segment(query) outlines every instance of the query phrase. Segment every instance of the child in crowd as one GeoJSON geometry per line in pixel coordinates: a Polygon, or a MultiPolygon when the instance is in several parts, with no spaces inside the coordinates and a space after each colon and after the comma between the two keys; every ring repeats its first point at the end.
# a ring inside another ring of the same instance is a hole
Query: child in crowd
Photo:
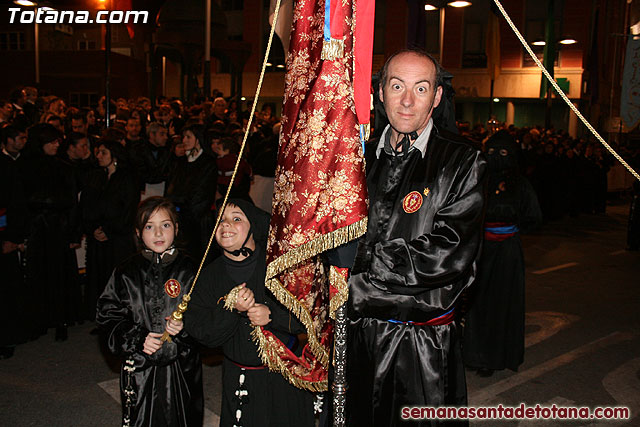
{"type": "Polygon", "coordinates": [[[295,350],[296,334],[304,332],[302,324],[272,297],[264,285],[266,270],[266,245],[269,223],[269,215],[245,200],[231,198],[225,209],[215,237],[225,254],[219,257],[204,270],[196,286],[188,309],[184,315],[185,327],[189,334],[209,347],[222,347],[224,353],[222,403],[220,426],[225,427],[236,425],[245,427],[264,426],[290,427],[314,426],[313,395],[309,392],[295,388],[278,373],[271,372],[264,366],[252,337],[253,325],[265,327],[295,350]]]}
{"type": "MultiPolygon", "coordinates": [[[[225,137],[217,141],[212,141],[212,149],[218,156],[216,162],[218,170],[217,188],[220,195],[224,196],[229,186],[231,179],[238,157],[240,146],[232,137],[225,137]]],[[[247,200],[251,200],[249,194],[252,172],[251,167],[247,161],[243,158],[240,162],[232,188],[230,193],[230,197],[239,198],[247,200]]]]}
{"type": "Polygon", "coordinates": [[[96,322],[107,333],[109,351],[125,358],[121,370],[120,386],[123,411],[123,426],[201,426],[203,421],[202,367],[199,354],[182,327],[182,323],[168,324],[167,320],[192,285],[195,274],[194,263],[172,245],[178,230],[176,208],[167,198],[151,197],[140,203],[136,217],[136,232],[143,246],[141,252],[128,259],[115,269],[102,295],[98,300],[96,322]],[[160,339],[165,329],[171,336],[171,340],[164,342],[160,339]]]}

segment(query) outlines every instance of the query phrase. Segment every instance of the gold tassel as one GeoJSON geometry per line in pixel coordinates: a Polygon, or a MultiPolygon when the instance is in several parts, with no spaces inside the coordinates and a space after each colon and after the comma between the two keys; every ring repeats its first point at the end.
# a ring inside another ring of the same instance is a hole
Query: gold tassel
{"type": "Polygon", "coordinates": [[[363,124],[359,125],[362,126],[364,131],[364,141],[362,141],[363,143],[369,140],[370,136],[370,123],[365,123],[367,124],[363,124]]]}
{"type": "Polygon", "coordinates": [[[244,288],[242,287],[244,286],[239,285],[235,287],[227,294],[227,295],[223,297],[224,301],[224,308],[228,310],[229,311],[233,311],[235,307],[237,300],[239,291],[244,288]]]}
{"type": "Polygon", "coordinates": [[[348,285],[347,281],[344,277],[335,267],[336,266],[331,266],[330,269],[329,278],[330,284],[338,290],[338,292],[330,301],[330,318],[335,320],[335,314],[338,308],[347,301],[348,297],[348,285]]]}
{"type": "Polygon", "coordinates": [[[259,356],[263,362],[271,371],[280,373],[293,385],[298,388],[308,390],[312,392],[320,392],[327,391],[328,387],[328,382],[326,379],[318,382],[307,381],[293,375],[272,346],[260,327],[255,327],[251,334],[253,340],[258,347],[259,356]]]}
{"type": "Polygon", "coordinates": [[[328,41],[323,41],[323,46],[321,54],[321,60],[335,60],[344,57],[344,40],[340,39],[334,39],[332,38],[328,41]]]}

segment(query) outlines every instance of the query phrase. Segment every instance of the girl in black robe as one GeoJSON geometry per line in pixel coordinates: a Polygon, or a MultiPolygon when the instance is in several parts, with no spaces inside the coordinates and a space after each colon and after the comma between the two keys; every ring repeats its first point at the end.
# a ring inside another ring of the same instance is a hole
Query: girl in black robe
{"type": "Polygon", "coordinates": [[[208,347],[222,347],[224,353],[222,407],[220,426],[227,427],[235,425],[247,427],[282,427],[291,426],[302,427],[314,425],[312,393],[291,386],[279,373],[270,372],[261,360],[258,349],[251,336],[253,325],[265,326],[295,351],[296,334],[304,332],[302,324],[273,298],[265,289],[264,282],[266,270],[266,241],[269,223],[269,215],[245,200],[233,199],[228,203],[216,234],[216,241],[224,251],[224,255],[219,257],[203,271],[184,316],[186,331],[208,347]]]}
{"type": "Polygon", "coordinates": [[[91,321],[95,316],[95,309],[98,296],[102,293],[114,267],[135,252],[134,229],[134,221],[136,209],[140,196],[135,180],[124,164],[125,150],[119,143],[101,139],[97,147],[97,158],[100,169],[93,172],[81,196],[81,208],[83,231],[87,238],[87,252],[86,256],[87,284],[85,295],[87,316],[91,321]]]}
{"type": "Polygon", "coordinates": [[[525,267],[519,230],[533,227],[543,219],[534,190],[525,177],[517,172],[516,142],[505,130],[493,135],[486,145],[489,174],[488,199],[485,221],[485,236],[478,271],[478,277],[472,286],[473,293],[470,311],[467,315],[464,331],[463,356],[466,366],[477,369],[480,376],[490,376],[494,370],[510,369],[515,371],[523,361],[524,349],[525,287],[525,267]]]}
{"type": "Polygon", "coordinates": [[[123,409],[123,426],[201,426],[203,421],[202,367],[199,353],[180,324],[176,326],[165,323],[192,285],[195,274],[195,267],[192,261],[172,246],[178,227],[175,207],[166,198],[152,197],[142,202],[136,216],[136,230],[144,246],[143,250],[120,265],[115,269],[103,293],[98,300],[96,322],[107,333],[109,350],[124,359],[120,379],[121,400],[123,409]],[[164,342],[160,339],[165,330],[171,335],[171,339],[164,342]]]}

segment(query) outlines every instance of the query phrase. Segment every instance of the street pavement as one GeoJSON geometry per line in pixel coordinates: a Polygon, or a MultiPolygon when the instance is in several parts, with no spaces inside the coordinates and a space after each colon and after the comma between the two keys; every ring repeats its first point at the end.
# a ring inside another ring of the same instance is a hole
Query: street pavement
{"type": "MultiPolygon", "coordinates": [[[[517,372],[501,371],[485,379],[467,370],[469,406],[521,405],[595,406],[625,406],[630,408],[633,419],[622,421],[587,420],[567,423],[560,421],[473,421],[472,425],[538,426],[640,426],[640,287],[640,252],[625,252],[628,203],[619,201],[607,209],[607,214],[587,215],[543,225],[537,232],[523,237],[526,265],[526,343],[525,362],[517,372]]],[[[114,426],[120,423],[120,405],[118,401],[118,379],[119,361],[108,355],[97,337],[89,334],[92,323],[70,327],[68,342],[55,342],[53,330],[37,340],[17,347],[14,358],[0,361],[0,426],[114,426]]],[[[220,406],[220,353],[211,350],[204,355],[206,425],[217,426],[220,406]]]]}

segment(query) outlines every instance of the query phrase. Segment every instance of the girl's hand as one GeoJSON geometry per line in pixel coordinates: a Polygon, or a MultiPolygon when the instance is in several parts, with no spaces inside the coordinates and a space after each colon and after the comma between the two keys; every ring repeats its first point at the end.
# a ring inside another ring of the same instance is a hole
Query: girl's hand
{"type": "Polygon", "coordinates": [[[160,339],[162,336],[162,334],[158,333],[149,332],[145,340],[143,347],[143,352],[148,355],[152,355],[153,354],[162,347],[163,343],[160,339]]]}
{"type": "Polygon", "coordinates": [[[236,300],[235,309],[240,312],[244,312],[250,309],[254,305],[255,301],[254,295],[252,290],[246,288],[246,283],[242,283],[244,284],[240,285],[244,287],[239,292],[236,300]]]}
{"type": "Polygon", "coordinates": [[[247,311],[247,315],[253,326],[264,326],[268,324],[271,320],[270,315],[270,309],[264,304],[257,303],[247,311]]]}
{"type": "Polygon", "coordinates": [[[182,330],[184,325],[182,321],[177,321],[171,318],[171,316],[169,316],[165,318],[167,321],[165,330],[172,336],[174,336],[178,334],[182,330]]]}

